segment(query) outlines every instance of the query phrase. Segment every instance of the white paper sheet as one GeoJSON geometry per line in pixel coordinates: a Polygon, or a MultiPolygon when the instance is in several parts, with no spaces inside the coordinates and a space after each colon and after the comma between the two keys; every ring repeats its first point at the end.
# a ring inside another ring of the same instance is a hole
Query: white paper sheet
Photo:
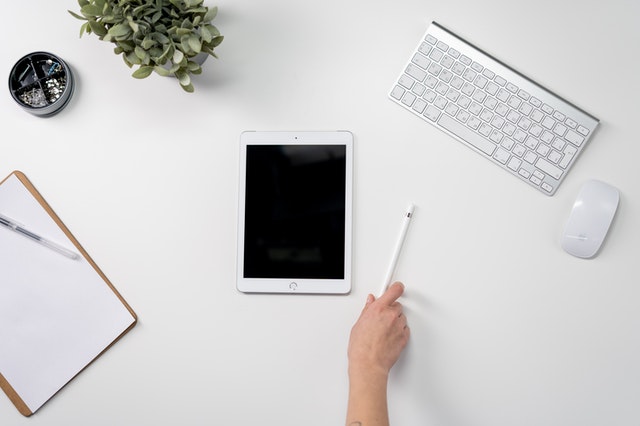
{"type": "MultiPolygon", "coordinates": [[[[0,226],[0,372],[33,413],[98,355],[136,320],[133,316],[85,258],[70,259],[9,229],[0,226]]],[[[0,213],[22,224],[26,229],[70,249],[77,250],[59,227],[14,174],[0,186],[0,213]]]]}

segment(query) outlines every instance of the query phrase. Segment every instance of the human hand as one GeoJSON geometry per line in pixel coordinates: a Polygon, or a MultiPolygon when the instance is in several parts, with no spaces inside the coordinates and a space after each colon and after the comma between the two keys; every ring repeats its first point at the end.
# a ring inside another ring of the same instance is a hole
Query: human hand
{"type": "Polygon", "coordinates": [[[352,329],[348,348],[349,370],[350,374],[370,374],[378,372],[386,376],[398,359],[408,341],[410,333],[402,306],[397,300],[404,293],[404,284],[395,281],[384,294],[377,299],[372,295],[368,295],[366,304],[352,329]]]}

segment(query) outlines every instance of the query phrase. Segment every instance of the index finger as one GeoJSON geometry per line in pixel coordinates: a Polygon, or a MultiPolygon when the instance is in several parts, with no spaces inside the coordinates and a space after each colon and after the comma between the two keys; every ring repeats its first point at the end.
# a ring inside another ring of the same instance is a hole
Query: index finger
{"type": "Polygon", "coordinates": [[[389,306],[393,303],[403,294],[404,290],[404,285],[400,282],[396,282],[390,285],[383,295],[378,298],[378,301],[388,306],[389,306]]]}

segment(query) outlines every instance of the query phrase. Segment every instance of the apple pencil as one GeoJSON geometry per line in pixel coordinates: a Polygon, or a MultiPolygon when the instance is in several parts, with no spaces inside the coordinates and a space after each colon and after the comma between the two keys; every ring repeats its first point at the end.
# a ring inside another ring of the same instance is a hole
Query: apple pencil
{"type": "Polygon", "coordinates": [[[410,204],[404,216],[401,231],[393,255],[391,262],[388,269],[387,273],[380,295],[382,295],[390,284],[397,265],[398,259],[404,242],[415,207],[413,204],[410,204]]]}

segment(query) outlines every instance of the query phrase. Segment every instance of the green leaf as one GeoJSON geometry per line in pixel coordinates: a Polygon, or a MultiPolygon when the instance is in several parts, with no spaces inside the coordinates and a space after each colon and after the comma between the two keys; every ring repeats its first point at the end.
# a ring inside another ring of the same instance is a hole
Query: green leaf
{"type": "Polygon", "coordinates": [[[177,49],[174,51],[173,58],[173,62],[177,64],[177,63],[181,63],[184,58],[184,56],[183,52],[177,49]]]}
{"type": "Polygon", "coordinates": [[[104,25],[96,21],[90,20],[88,23],[90,27],[92,32],[98,36],[101,37],[107,34],[108,31],[104,25]]]}
{"type": "Polygon", "coordinates": [[[213,37],[221,35],[220,34],[219,30],[213,25],[209,24],[205,26],[209,32],[210,32],[213,37]]]}
{"type": "Polygon", "coordinates": [[[201,66],[197,63],[193,61],[189,61],[187,64],[187,70],[193,74],[199,74],[203,71],[202,70],[201,66]]]}
{"type": "Polygon", "coordinates": [[[184,85],[181,84],[181,86],[185,91],[189,93],[193,93],[194,91],[194,86],[192,84],[184,85]]]}
{"type": "Polygon", "coordinates": [[[218,7],[216,6],[209,9],[203,18],[203,22],[205,22],[207,23],[213,20],[217,15],[218,11],[218,7]]]}
{"type": "Polygon", "coordinates": [[[186,86],[191,84],[191,79],[188,73],[184,71],[180,70],[175,73],[176,77],[179,81],[179,82],[182,86],[186,86]]]}
{"type": "Polygon", "coordinates": [[[80,28],[80,32],[79,36],[82,37],[82,36],[85,32],[88,33],[90,29],[88,25],[88,22],[83,23],[80,28]]]}
{"type": "Polygon", "coordinates": [[[70,10],[67,11],[71,14],[71,15],[77,19],[82,20],[86,20],[88,19],[70,10]]]}
{"type": "Polygon", "coordinates": [[[171,75],[171,74],[168,69],[165,68],[161,66],[155,66],[154,69],[154,71],[158,74],[162,76],[167,76],[171,75]]]}
{"type": "Polygon", "coordinates": [[[154,67],[150,66],[142,66],[137,69],[137,70],[133,72],[132,77],[139,79],[142,79],[147,77],[154,71],[154,67]]]}
{"type": "Polygon", "coordinates": [[[141,47],[146,50],[148,50],[156,44],[156,41],[149,35],[142,40],[141,47]]]}
{"type": "Polygon", "coordinates": [[[148,54],[142,47],[136,46],[134,50],[136,56],[142,61],[148,56],[148,54]]]}
{"type": "Polygon", "coordinates": [[[211,42],[211,41],[213,37],[211,33],[206,27],[207,26],[204,26],[200,28],[200,35],[201,35],[204,42],[207,43],[211,42]]]}
{"type": "Polygon", "coordinates": [[[217,36],[212,40],[211,45],[214,47],[216,47],[221,44],[224,38],[224,36],[217,36]]]}
{"type": "Polygon", "coordinates": [[[202,44],[197,35],[191,35],[188,39],[188,43],[190,48],[196,53],[200,53],[202,44]]]}
{"type": "Polygon", "coordinates": [[[119,24],[115,25],[108,30],[108,34],[113,37],[123,37],[128,35],[132,33],[131,28],[128,24],[119,24]]]}
{"type": "Polygon", "coordinates": [[[183,36],[180,40],[180,44],[184,53],[188,54],[190,50],[189,39],[189,37],[187,36],[183,36]]]}
{"type": "Polygon", "coordinates": [[[94,5],[90,4],[87,4],[81,7],[81,13],[86,17],[93,17],[101,15],[102,11],[102,9],[94,5]]]}

